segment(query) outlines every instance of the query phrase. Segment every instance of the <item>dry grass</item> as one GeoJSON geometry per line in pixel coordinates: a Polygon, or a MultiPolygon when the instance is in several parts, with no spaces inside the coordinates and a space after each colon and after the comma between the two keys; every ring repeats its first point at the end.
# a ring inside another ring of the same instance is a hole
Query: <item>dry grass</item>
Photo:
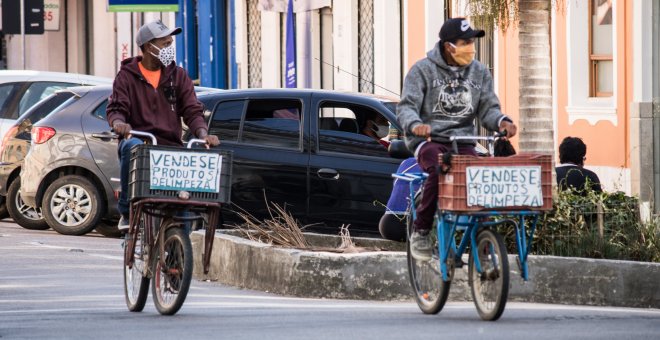
{"type": "Polygon", "coordinates": [[[242,208],[235,206],[238,214],[244,222],[235,226],[241,233],[246,238],[250,240],[268,244],[290,248],[294,248],[313,251],[321,251],[341,253],[354,253],[380,250],[376,248],[357,247],[350,236],[349,225],[343,225],[340,229],[341,244],[338,248],[326,247],[311,247],[305,238],[303,230],[311,225],[303,225],[297,220],[281,206],[273,202],[267,203],[267,207],[270,217],[262,221],[256,218],[251,214],[242,208]]]}

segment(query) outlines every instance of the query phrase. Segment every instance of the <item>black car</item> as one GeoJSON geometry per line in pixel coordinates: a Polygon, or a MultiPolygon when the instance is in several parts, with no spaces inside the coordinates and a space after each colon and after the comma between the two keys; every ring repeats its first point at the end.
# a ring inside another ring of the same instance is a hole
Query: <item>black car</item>
{"type": "Polygon", "coordinates": [[[351,224],[351,230],[378,232],[377,226],[392,188],[392,175],[402,160],[389,157],[387,149],[381,142],[362,133],[366,120],[381,116],[389,122],[391,127],[401,130],[395,118],[396,99],[363,94],[316,90],[286,89],[267,90],[255,89],[228,91],[200,96],[200,100],[210,112],[209,131],[221,139],[219,148],[233,151],[232,203],[261,219],[269,216],[265,201],[286,205],[288,211],[305,223],[320,223],[333,229],[342,224],[351,224]]]}
{"type": "MultiPolygon", "coordinates": [[[[401,160],[389,157],[387,148],[378,140],[362,134],[367,120],[382,116],[398,130],[394,114],[396,100],[361,94],[329,91],[290,89],[283,90],[252,89],[199,93],[198,98],[205,106],[210,132],[221,138],[220,148],[233,151],[232,186],[232,202],[258,218],[269,217],[265,201],[280,204],[304,223],[320,222],[333,229],[342,224],[351,224],[351,230],[360,229],[375,233],[392,187],[391,173],[395,172],[401,160]]],[[[109,87],[97,87],[80,93],[81,97],[68,107],[49,116],[33,126],[33,136],[47,134],[34,141],[21,172],[22,197],[27,204],[43,208],[44,214],[57,208],[52,205],[60,188],[75,186],[83,197],[93,197],[86,206],[71,208],[82,213],[75,220],[65,220],[60,216],[45,216],[53,222],[50,226],[64,234],[81,234],[90,230],[99,219],[117,217],[116,192],[119,188],[119,167],[116,150],[117,141],[112,137],[104,115],[109,87]]],[[[223,216],[236,220],[227,210],[223,216]]]]}

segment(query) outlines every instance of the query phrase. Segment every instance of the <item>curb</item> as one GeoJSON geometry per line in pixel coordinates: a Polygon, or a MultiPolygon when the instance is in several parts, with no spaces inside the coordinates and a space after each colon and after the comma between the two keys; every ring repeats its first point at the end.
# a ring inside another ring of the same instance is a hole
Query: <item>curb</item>
{"type": "MultiPolygon", "coordinates": [[[[209,273],[205,276],[202,270],[203,232],[196,232],[191,235],[194,255],[194,274],[195,279],[216,281],[224,284],[296,297],[372,300],[413,300],[408,277],[406,253],[401,251],[383,251],[346,254],[307,251],[273,246],[218,232],[215,237],[209,273]]],[[[656,263],[529,255],[530,281],[524,282],[521,278],[516,265],[516,255],[508,255],[511,269],[509,301],[646,308],[660,308],[660,264],[656,263]]],[[[456,270],[449,297],[449,301],[471,301],[471,294],[467,281],[467,265],[456,270]]]]}

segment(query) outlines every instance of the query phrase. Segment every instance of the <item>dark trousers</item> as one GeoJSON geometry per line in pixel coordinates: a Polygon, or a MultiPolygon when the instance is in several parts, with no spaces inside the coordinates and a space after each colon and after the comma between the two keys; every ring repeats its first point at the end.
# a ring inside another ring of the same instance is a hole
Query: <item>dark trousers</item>
{"type": "MultiPolygon", "coordinates": [[[[439,186],[437,168],[439,161],[439,154],[449,152],[452,150],[451,144],[444,144],[433,142],[427,142],[421,147],[417,156],[417,161],[422,170],[429,175],[424,183],[421,203],[417,206],[416,211],[417,217],[414,224],[416,231],[431,229],[434,215],[437,209],[438,191],[439,186]]],[[[458,150],[459,154],[470,155],[477,156],[473,145],[459,145],[458,150]]]]}
{"type": "Polygon", "coordinates": [[[129,217],[129,200],[128,196],[129,168],[131,156],[131,152],[130,151],[133,146],[143,144],[143,141],[137,138],[131,138],[127,139],[123,139],[119,142],[118,153],[120,164],[120,186],[121,186],[118,203],[118,209],[120,214],[127,218],[129,217]]]}

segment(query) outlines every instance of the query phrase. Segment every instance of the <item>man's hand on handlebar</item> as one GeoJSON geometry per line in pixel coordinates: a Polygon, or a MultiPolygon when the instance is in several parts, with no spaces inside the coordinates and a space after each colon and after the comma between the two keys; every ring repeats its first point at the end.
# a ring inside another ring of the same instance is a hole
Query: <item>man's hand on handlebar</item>
{"type": "Polygon", "coordinates": [[[216,146],[220,144],[220,142],[217,136],[213,135],[208,135],[203,138],[209,146],[216,146]]]}
{"type": "Polygon", "coordinates": [[[123,138],[127,138],[132,128],[129,124],[124,122],[116,121],[113,125],[113,129],[116,134],[123,137],[123,138]]]}
{"type": "Polygon", "coordinates": [[[412,129],[412,131],[415,136],[422,137],[430,137],[431,131],[431,126],[428,124],[419,124],[412,129]]]}
{"type": "Polygon", "coordinates": [[[206,129],[202,128],[201,128],[196,131],[197,138],[205,140],[208,147],[210,147],[215,146],[220,144],[220,142],[217,136],[213,135],[209,135],[206,129]]]}
{"type": "Polygon", "coordinates": [[[509,121],[505,120],[501,120],[499,128],[500,132],[506,132],[506,136],[504,137],[510,138],[516,135],[517,131],[517,126],[513,123],[509,121]]]}

